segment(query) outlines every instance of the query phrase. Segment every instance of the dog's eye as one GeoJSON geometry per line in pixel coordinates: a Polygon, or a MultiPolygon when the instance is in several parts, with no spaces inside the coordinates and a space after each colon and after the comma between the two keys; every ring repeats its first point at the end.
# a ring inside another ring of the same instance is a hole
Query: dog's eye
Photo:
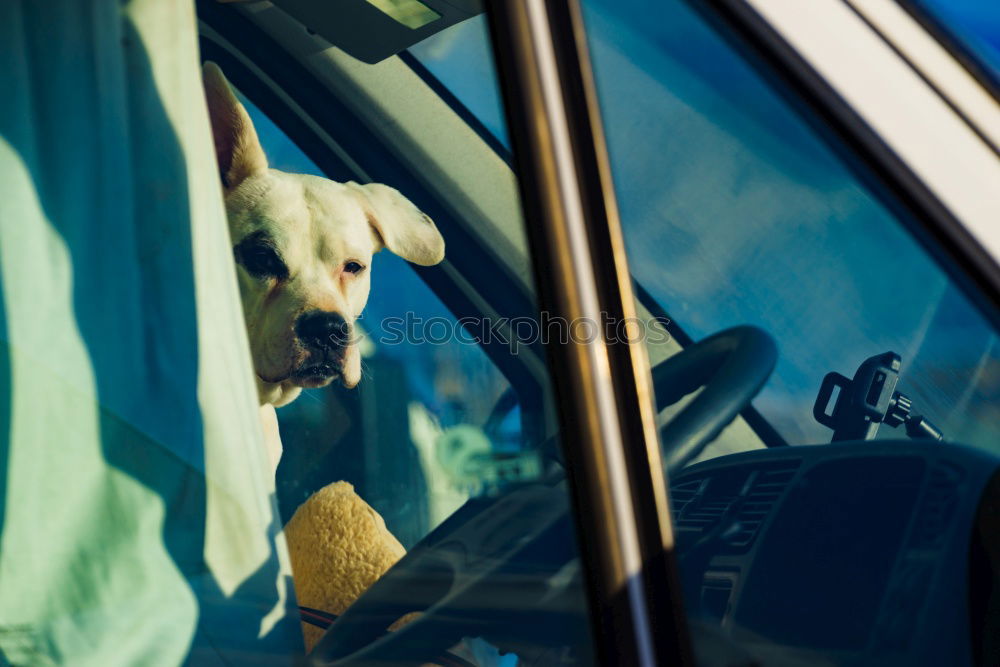
{"type": "Polygon", "coordinates": [[[348,261],[345,265],[343,270],[348,273],[357,274],[364,270],[364,266],[358,262],[354,261],[348,261]]]}
{"type": "Polygon", "coordinates": [[[238,262],[253,276],[257,278],[275,278],[282,280],[288,278],[288,269],[272,245],[258,238],[252,239],[248,238],[234,248],[234,254],[238,262]]]}

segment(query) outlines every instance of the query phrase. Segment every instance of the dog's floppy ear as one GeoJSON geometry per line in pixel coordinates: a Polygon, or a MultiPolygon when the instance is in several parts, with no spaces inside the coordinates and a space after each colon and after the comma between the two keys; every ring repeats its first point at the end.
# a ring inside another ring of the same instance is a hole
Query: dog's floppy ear
{"type": "Polygon", "coordinates": [[[382,239],[384,246],[392,252],[413,263],[424,266],[436,265],[443,260],[445,249],[444,239],[431,219],[394,188],[381,184],[375,183],[364,185],[351,182],[346,184],[360,194],[365,202],[365,207],[369,222],[382,239]]]}
{"type": "Polygon", "coordinates": [[[251,175],[267,170],[267,161],[247,111],[235,96],[220,68],[214,62],[206,62],[203,68],[203,80],[219,168],[223,183],[227,189],[234,188],[251,175]]]}

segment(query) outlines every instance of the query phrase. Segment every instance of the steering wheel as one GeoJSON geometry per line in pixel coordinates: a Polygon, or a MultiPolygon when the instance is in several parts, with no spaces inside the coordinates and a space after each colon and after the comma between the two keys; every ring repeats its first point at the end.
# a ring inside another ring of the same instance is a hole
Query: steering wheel
{"type": "MultiPolygon", "coordinates": [[[[483,636],[499,645],[505,642],[504,631],[516,632],[509,641],[521,640],[534,629],[538,640],[574,642],[578,637],[551,637],[550,630],[588,627],[566,484],[560,477],[547,482],[521,486],[498,498],[471,500],[428,535],[366,591],[329,628],[308,657],[315,667],[344,667],[377,664],[418,664],[434,659],[442,650],[468,636],[483,636]],[[414,610],[422,614],[393,632],[386,633],[387,627],[414,610]],[[579,623],[545,623],[553,615],[580,615],[579,623]],[[509,622],[510,613],[516,613],[518,623],[509,622]]],[[[722,331],[681,351],[652,369],[658,410],[704,386],[704,390],[663,428],[662,439],[667,471],[675,471],[700,453],[759,391],[775,365],[777,349],[769,335],[756,327],[742,326],[722,331]]]]}
{"type": "Polygon", "coordinates": [[[309,654],[309,665],[329,667],[418,664],[434,661],[444,650],[467,636],[484,636],[498,646],[529,637],[538,640],[574,644],[572,637],[554,637],[543,629],[552,626],[543,617],[553,614],[579,616],[578,622],[560,623],[555,631],[587,627],[586,606],[574,561],[575,543],[565,481],[553,480],[554,484],[531,484],[498,498],[470,500],[404,556],[337,618],[309,654]],[[423,613],[389,634],[385,630],[402,616],[414,611],[423,613]],[[523,621],[543,634],[533,637],[520,629],[523,621]],[[518,615],[517,627],[508,620],[512,611],[518,615]]]}
{"type": "Polygon", "coordinates": [[[667,475],[674,474],[702,452],[758,393],[772,372],[777,360],[777,348],[770,335],[756,327],[744,325],[724,330],[685,348],[679,353],[657,364],[652,371],[653,384],[657,410],[661,411],[697,389],[705,387],[700,393],[661,429],[661,446],[667,475]]]}

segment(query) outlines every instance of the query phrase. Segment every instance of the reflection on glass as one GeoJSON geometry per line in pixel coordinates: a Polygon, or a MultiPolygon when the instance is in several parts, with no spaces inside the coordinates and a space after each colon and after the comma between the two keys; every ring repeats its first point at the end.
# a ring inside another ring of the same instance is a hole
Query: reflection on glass
{"type": "Polygon", "coordinates": [[[440,17],[438,13],[417,0],[365,0],[370,4],[374,6],[401,24],[411,29],[416,29],[428,24],[440,17]]]}

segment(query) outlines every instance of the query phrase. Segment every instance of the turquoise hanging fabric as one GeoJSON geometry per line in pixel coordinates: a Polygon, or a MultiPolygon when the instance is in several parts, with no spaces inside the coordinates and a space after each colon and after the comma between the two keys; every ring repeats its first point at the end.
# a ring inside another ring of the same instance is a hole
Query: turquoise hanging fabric
{"type": "Polygon", "coordinates": [[[247,345],[201,83],[193,3],[181,0],[18,0],[0,3],[0,342],[0,665],[289,664],[302,647],[269,470],[262,445],[247,345]]]}

